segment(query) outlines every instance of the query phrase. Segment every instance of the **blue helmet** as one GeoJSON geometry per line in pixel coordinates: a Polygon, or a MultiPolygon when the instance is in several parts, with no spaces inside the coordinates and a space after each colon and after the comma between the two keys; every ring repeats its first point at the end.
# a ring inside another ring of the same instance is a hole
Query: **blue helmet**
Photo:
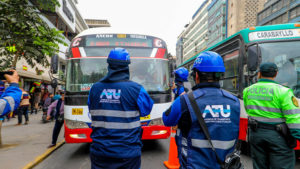
{"type": "Polygon", "coordinates": [[[129,64],[130,64],[130,56],[127,50],[123,48],[114,48],[116,49],[112,49],[109,54],[107,61],[107,63],[111,64],[120,65],[125,65],[125,66],[129,64]]]}
{"type": "Polygon", "coordinates": [[[195,69],[201,72],[225,72],[225,70],[224,63],[222,58],[218,53],[210,51],[206,51],[199,54],[195,61],[193,65],[193,70],[195,69]]]}
{"type": "Polygon", "coordinates": [[[184,82],[184,81],[188,81],[188,79],[189,73],[187,69],[183,67],[181,67],[179,68],[174,71],[175,75],[175,81],[184,82]]]}

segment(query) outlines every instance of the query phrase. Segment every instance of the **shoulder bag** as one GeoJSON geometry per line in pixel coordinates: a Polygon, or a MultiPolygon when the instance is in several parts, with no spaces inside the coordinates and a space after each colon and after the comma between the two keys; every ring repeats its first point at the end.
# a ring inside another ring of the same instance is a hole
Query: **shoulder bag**
{"type": "MultiPolygon", "coordinates": [[[[239,146],[236,146],[239,148],[235,148],[235,150],[231,153],[227,155],[224,162],[220,159],[212,143],[208,129],[202,115],[202,113],[199,108],[196,102],[194,97],[193,92],[189,92],[191,93],[188,93],[188,97],[191,103],[193,109],[197,117],[199,123],[213,150],[216,156],[217,161],[221,168],[222,169],[244,169],[244,167],[242,163],[241,163],[239,146]]],[[[237,145],[239,145],[238,142],[237,145]]]]}

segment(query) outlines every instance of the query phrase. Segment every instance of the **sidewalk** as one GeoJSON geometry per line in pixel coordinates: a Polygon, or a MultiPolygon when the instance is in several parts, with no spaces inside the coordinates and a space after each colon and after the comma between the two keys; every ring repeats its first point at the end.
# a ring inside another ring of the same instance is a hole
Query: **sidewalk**
{"type": "MultiPolygon", "coordinates": [[[[17,118],[11,118],[9,122],[5,121],[2,126],[2,140],[4,147],[0,149],[0,169],[21,169],[31,162],[35,160],[36,157],[42,155],[47,150],[47,146],[51,143],[52,135],[52,131],[54,126],[54,122],[42,123],[41,118],[43,113],[39,112],[38,114],[29,115],[29,124],[27,125],[22,124],[17,126],[17,118]]],[[[64,129],[62,127],[57,143],[63,140],[64,133],[64,129]]],[[[23,123],[25,122],[24,115],[23,117],[23,123]]]]}

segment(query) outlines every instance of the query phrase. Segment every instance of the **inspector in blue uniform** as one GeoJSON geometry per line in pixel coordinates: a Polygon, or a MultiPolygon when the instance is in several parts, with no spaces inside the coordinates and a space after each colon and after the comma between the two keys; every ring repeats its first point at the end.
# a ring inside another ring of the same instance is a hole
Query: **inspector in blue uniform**
{"type": "Polygon", "coordinates": [[[92,120],[92,132],[91,137],[93,141],[90,148],[90,153],[92,165],[92,169],[116,169],[120,168],[133,169],[139,169],[141,164],[141,149],[142,145],[141,141],[142,131],[140,123],[140,116],[146,116],[150,114],[153,104],[152,100],[143,87],[139,84],[129,80],[129,71],[130,57],[128,51],[122,48],[116,48],[111,51],[107,59],[108,65],[108,72],[106,76],[98,82],[93,85],[90,91],[88,105],[92,120]]]}
{"type": "MultiPolygon", "coordinates": [[[[234,147],[238,138],[239,131],[240,109],[240,104],[238,99],[230,93],[220,89],[219,80],[221,76],[225,71],[224,63],[220,55],[214,52],[207,51],[200,54],[195,61],[193,67],[193,75],[196,85],[192,88],[194,97],[205,121],[211,137],[214,146],[221,160],[224,161],[226,156],[234,150],[234,147]]],[[[176,99],[172,105],[163,115],[163,121],[166,126],[178,126],[176,134],[176,142],[178,149],[178,153],[181,169],[219,169],[220,167],[216,159],[216,157],[210,145],[199,124],[196,114],[200,112],[194,112],[193,110],[187,94],[184,94],[176,99]]]]}
{"type": "Polygon", "coordinates": [[[18,82],[19,78],[16,71],[15,70],[13,75],[5,75],[6,79],[10,85],[9,86],[0,96],[0,119],[1,121],[2,117],[18,108],[19,104],[20,104],[22,92],[19,88],[18,82]]]}
{"type": "Polygon", "coordinates": [[[187,69],[182,67],[180,68],[179,68],[174,71],[175,77],[175,83],[173,85],[173,92],[175,95],[175,99],[179,96],[188,91],[184,86],[184,82],[187,82],[188,81],[188,77],[189,73],[187,69]]]}

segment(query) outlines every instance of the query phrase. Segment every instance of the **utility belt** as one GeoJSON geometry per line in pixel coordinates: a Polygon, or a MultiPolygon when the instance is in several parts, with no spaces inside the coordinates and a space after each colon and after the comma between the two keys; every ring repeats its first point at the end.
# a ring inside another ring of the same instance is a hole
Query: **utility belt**
{"type": "Polygon", "coordinates": [[[289,148],[295,148],[297,146],[297,142],[296,138],[294,138],[291,134],[289,129],[286,123],[276,124],[270,124],[258,122],[259,121],[249,118],[248,119],[248,127],[251,128],[252,131],[256,132],[259,128],[263,129],[274,130],[278,132],[282,135],[286,142],[289,148]]]}

